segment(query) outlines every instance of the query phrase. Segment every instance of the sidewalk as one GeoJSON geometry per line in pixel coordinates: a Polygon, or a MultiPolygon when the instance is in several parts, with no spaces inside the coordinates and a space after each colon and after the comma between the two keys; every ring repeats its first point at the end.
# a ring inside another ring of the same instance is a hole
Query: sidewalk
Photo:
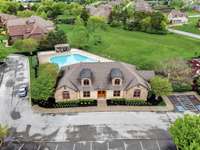
{"type": "Polygon", "coordinates": [[[178,30],[170,29],[169,27],[168,31],[173,33],[181,35],[190,37],[198,39],[200,39],[200,35],[191,33],[178,30]]]}
{"type": "Polygon", "coordinates": [[[101,106],[83,107],[65,108],[56,108],[50,109],[39,107],[38,105],[34,105],[32,108],[32,109],[34,112],[45,113],[72,113],[89,112],[126,112],[137,111],[154,112],[166,112],[175,110],[173,105],[168,98],[169,97],[164,96],[163,98],[164,102],[165,100],[166,106],[105,106],[107,107],[100,105],[101,106]]]}

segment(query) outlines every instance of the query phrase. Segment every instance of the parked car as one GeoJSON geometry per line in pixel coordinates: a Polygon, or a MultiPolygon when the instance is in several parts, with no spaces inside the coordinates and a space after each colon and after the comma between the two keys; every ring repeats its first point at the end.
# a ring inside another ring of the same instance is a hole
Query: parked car
{"type": "Polygon", "coordinates": [[[28,92],[28,87],[26,86],[21,86],[18,91],[18,96],[21,97],[26,97],[28,92]]]}

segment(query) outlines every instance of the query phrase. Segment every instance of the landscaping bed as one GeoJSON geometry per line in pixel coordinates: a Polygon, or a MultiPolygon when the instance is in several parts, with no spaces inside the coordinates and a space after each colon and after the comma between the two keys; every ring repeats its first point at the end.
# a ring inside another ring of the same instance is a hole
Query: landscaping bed
{"type": "Polygon", "coordinates": [[[162,98],[157,99],[159,100],[154,100],[154,102],[151,102],[139,99],[129,99],[131,100],[127,99],[123,99],[123,98],[121,99],[108,99],[107,101],[107,105],[110,106],[117,106],[115,105],[121,106],[119,105],[124,106],[164,106],[166,105],[162,98]]]}
{"type": "Polygon", "coordinates": [[[97,100],[89,99],[87,100],[72,100],[60,102],[55,102],[51,100],[42,100],[38,101],[36,100],[32,100],[33,105],[36,104],[34,105],[39,105],[40,107],[49,108],[64,108],[79,107],[97,106],[97,100]]]}

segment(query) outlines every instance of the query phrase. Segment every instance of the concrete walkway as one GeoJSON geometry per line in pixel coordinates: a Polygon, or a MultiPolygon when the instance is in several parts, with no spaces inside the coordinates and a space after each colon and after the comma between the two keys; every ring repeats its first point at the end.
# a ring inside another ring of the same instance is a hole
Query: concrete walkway
{"type": "Polygon", "coordinates": [[[186,36],[197,39],[200,39],[200,35],[191,33],[178,30],[172,29],[168,29],[168,31],[173,33],[181,35],[186,36]]]}

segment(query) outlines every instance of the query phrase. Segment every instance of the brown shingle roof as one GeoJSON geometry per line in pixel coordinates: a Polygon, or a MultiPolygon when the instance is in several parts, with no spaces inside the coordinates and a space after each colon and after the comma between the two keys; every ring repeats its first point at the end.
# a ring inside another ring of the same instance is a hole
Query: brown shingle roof
{"type": "Polygon", "coordinates": [[[0,20],[1,24],[5,25],[6,24],[8,20],[16,19],[17,17],[13,15],[6,14],[2,13],[0,13],[0,20]]]}
{"type": "Polygon", "coordinates": [[[89,91],[103,89],[105,90],[107,89],[116,90],[123,90],[128,89],[134,86],[141,85],[147,88],[149,88],[149,84],[148,83],[142,75],[138,73],[138,72],[133,65],[117,62],[98,62],[94,63],[82,63],[71,65],[63,68],[61,69],[65,71],[64,72],[63,76],[59,79],[57,87],[57,89],[65,86],[72,89],[76,91],[91,90],[89,91]],[[82,87],[81,85],[80,78],[80,74],[81,70],[86,69],[84,68],[90,69],[92,73],[92,86],[88,87],[82,87]],[[123,81],[121,86],[112,86],[111,79],[111,70],[114,68],[119,68],[121,72],[123,75],[123,81]]]}
{"type": "Polygon", "coordinates": [[[173,9],[170,13],[171,16],[174,17],[187,17],[187,14],[178,10],[173,9]]]}
{"type": "Polygon", "coordinates": [[[36,16],[31,16],[33,17],[25,18],[20,18],[9,20],[8,21],[6,25],[8,34],[11,36],[17,36],[15,35],[21,36],[28,37],[35,34],[41,34],[41,35],[45,34],[54,29],[54,26],[52,22],[44,20],[43,18],[36,16]]]}
{"type": "Polygon", "coordinates": [[[150,5],[147,1],[143,0],[137,0],[135,4],[135,11],[144,12],[152,12],[152,9],[150,5]]]}

